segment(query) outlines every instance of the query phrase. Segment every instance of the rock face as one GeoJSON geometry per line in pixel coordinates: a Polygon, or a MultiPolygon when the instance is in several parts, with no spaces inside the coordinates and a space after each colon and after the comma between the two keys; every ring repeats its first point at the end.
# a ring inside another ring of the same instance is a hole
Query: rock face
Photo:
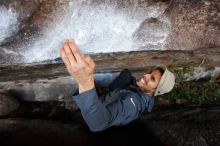
{"type": "Polygon", "coordinates": [[[170,34],[167,39],[167,47],[171,49],[179,49],[188,50],[207,47],[210,48],[210,47],[219,46],[220,42],[219,36],[220,28],[220,14],[219,16],[220,10],[220,2],[217,0],[200,0],[196,1],[190,0],[175,0],[170,3],[169,9],[168,7],[167,12],[171,21],[172,28],[171,26],[172,30],[170,34]]]}
{"type": "Polygon", "coordinates": [[[106,145],[104,146],[121,145],[139,145],[144,144],[148,146],[155,146],[153,145],[161,146],[165,146],[159,139],[159,138],[152,134],[152,132],[147,129],[143,125],[133,124],[129,126],[113,128],[104,132],[97,133],[93,133],[89,132],[84,122],[77,119],[73,122],[73,121],[65,124],[61,124],[61,122],[66,123],[63,121],[53,121],[38,119],[24,119],[21,118],[17,119],[12,118],[8,119],[0,119],[1,131],[0,136],[1,134],[0,142],[6,146],[15,145],[13,146],[22,145],[31,145],[35,146],[40,145],[49,145],[53,144],[54,146],[67,145],[94,146],[93,145],[99,146],[106,145]],[[5,129],[2,125],[7,126],[5,129]],[[26,129],[24,130],[18,130],[20,129],[26,129]]]}
{"type": "Polygon", "coordinates": [[[220,126],[219,122],[220,118],[219,114],[220,110],[218,106],[211,107],[209,106],[204,107],[200,106],[190,106],[178,107],[172,106],[174,107],[162,107],[155,109],[153,113],[147,114],[142,119],[149,129],[154,130],[155,135],[159,136],[162,142],[169,146],[175,145],[176,146],[188,146],[192,145],[199,146],[205,146],[209,145],[212,146],[216,146],[220,144],[220,132],[219,130],[220,126]]]}
{"type": "Polygon", "coordinates": [[[19,107],[19,103],[18,100],[11,95],[10,95],[6,92],[7,93],[1,92],[0,93],[0,116],[6,115],[11,112],[15,110],[19,107]]]}
{"type": "Polygon", "coordinates": [[[0,63],[15,63],[40,62],[44,60],[52,60],[59,57],[59,49],[64,39],[73,38],[77,40],[77,43],[82,51],[87,54],[117,52],[124,51],[157,50],[192,50],[202,48],[206,48],[215,47],[220,45],[220,14],[219,10],[220,5],[219,0],[200,0],[196,1],[188,0],[161,0],[157,1],[147,0],[123,0],[117,1],[111,0],[97,1],[99,0],[78,1],[64,0],[66,1],[48,0],[31,1],[25,2],[21,0],[15,1],[0,1],[0,10],[3,12],[2,15],[4,25],[0,25],[0,27],[8,28],[8,33],[11,28],[16,28],[13,32],[7,35],[8,37],[1,39],[0,44],[0,54],[2,59],[0,63]],[[5,23],[8,17],[18,23],[5,23]]]}
{"type": "Polygon", "coordinates": [[[57,145],[80,145],[84,146],[97,145],[140,145],[155,146],[153,145],[162,146],[208,146],[206,145],[217,146],[220,144],[220,118],[219,113],[220,111],[219,106],[173,106],[167,106],[163,107],[157,106],[154,108],[153,112],[142,115],[141,118],[125,126],[113,127],[98,133],[91,133],[82,118],[79,111],[71,112],[59,107],[52,103],[44,103],[45,105],[38,103],[33,103],[31,104],[26,104],[22,105],[19,111],[4,118],[5,119],[0,119],[0,143],[5,145],[46,145],[50,144],[57,145]]]}
{"type": "Polygon", "coordinates": [[[60,78],[52,79],[42,79],[33,81],[29,80],[22,80],[14,82],[15,81],[9,82],[0,82],[1,90],[6,91],[12,94],[17,98],[20,100],[25,101],[57,101],[70,100],[70,98],[72,94],[77,92],[78,85],[72,77],[58,77],[60,78]]]}
{"type": "MultiPolygon", "coordinates": [[[[220,63],[220,47],[214,48],[208,48],[200,49],[192,51],[168,50],[162,51],[156,50],[152,51],[126,52],[92,55],[91,56],[94,61],[95,61],[96,65],[96,73],[109,72],[116,72],[120,71],[125,68],[127,68],[134,71],[138,74],[143,73],[143,71],[146,71],[159,64],[171,65],[175,67],[174,65],[194,67],[206,67],[204,68],[218,67],[220,63]]],[[[55,60],[57,61],[52,61],[44,62],[40,64],[18,64],[10,65],[0,64],[0,81],[26,80],[33,79],[51,79],[68,75],[67,71],[64,65],[60,59],[55,60]]]]}
{"type": "Polygon", "coordinates": [[[22,50],[22,46],[30,47],[34,40],[35,42],[38,37],[42,36],[43,30],[50,26],[50,24],[55,18],[55,14],[56,10],[59,14],[60,9],[59,8],[63,7],[63,3],[55,0],[47,0],[43,1],[39,0],[33,1],[25,1],[25,2],[21,0],[16,1],[10,0],[8,1],[2,1],[0,2],[1,8],[6,8],[11,11],[12,11],[17,14],[18,28],[17,33],[14,34],[7,38],[1,42],[1,47],[11,51],[22,53],[20,50],[21,48],[22,50]]]}

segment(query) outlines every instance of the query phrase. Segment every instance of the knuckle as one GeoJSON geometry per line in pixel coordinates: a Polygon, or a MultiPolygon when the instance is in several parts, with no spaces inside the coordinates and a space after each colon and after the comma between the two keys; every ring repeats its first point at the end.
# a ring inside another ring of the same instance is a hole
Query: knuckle
{"type": "Polygon", "coordinates": [[[64,45],[64,50],[67,51],[68,51],[69,47],[66,45],[64,45]]]}
{"type": "Polygon", "coordinates": [[[81,67],[82,69],[86,69],[87,65],[86,67],[86,64],[82,64],[81,67]]]}
{"type": "Polygon", "coordinates": [[[80,69],[74,65],[71,64],[71,71],[74,72],[78,71],[80,69]]]}
{"type": "Polygon", "coordinates": [[[77,71],[71,68],[70,71],[71,73],[75,73],[77,71]]]}

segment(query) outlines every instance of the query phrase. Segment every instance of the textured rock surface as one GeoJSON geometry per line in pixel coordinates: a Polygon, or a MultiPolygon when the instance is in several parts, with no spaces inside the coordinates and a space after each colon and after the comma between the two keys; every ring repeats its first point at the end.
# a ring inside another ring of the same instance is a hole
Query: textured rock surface
{"type": "Polygon", "coordinates": [[[5,115],[6,115],[11,112],[15,110],[19,107],[19,103],[16,97],[15,99],[11,94],[10,96],[7,92],[3,93],[5,92],[0,92],[0,116],[5,115]]]}
{"type": "MultiPolygon", "coordinates": [[[[121,70],[127,68],[134,71],[138,74],[140,74],[149,69],[159,64],[171,65],[175,63],[182,66],[203,67],[208,68],[217,66],[219,68],[220,60],[220,47],[213,48],[201,49],[190,51],[170,50],[162,51],[145,51],[121,53],[114,53],[93,55],[91,56],[94,60],[96,64],[96,73],[105,72],[116,72],[121,70]]],[[[27,64],[5,65],[0,65],[0,81],[11,81],[22,80],[37,79],[46,78],[51,79],[68,75],[64,65],[57,58],[56,64],[50,61],[46,62],[42,64],[27,64]]]]}
{"type": "Polygon", "coordinates": [[[57,103],[40,103],[23,103],[19,110],[5,117],[0,119],[0,143],[6,145],[46,145],[50,144],[57,145],[81,145],[85,146],[90,145],[143,145],[151,146],[155,145],[160,146],[208,146],[218,146],[220,143],[220,125],[219,106],[181,106],[156,106],[152,112],[143,114],[140,119],[135,121],[128,125],[119,127],[112,127],[102,132],[96,133],[91,133],[82,118],[79,111],[71,112],[63,108],[57,103]]]}
{"type": "Polygon", "coordinates": [[[219,106],[214,107],[210,107],[188,106],[183,107],[177,106],[179,107],[161,107],[154,110],[154,112],[146,114],[142,119],[149,129],[155,132],[156,135],[159,136],[162,141],[167,145],[172,146],[172,145],[179,146],[189,146],[193,145],[198,146],[216,146],[220,145],[220,123],[219,125],[220,116],[219,114],[220,110],[219,106]]]}
{"type": "Polygon", "coordinates": [[[88,53],[111,52],[125,51],[154,50],[193,50],[203,48],[208,48],[220,46],[220,4],[219,0],[199,0],[195,1],[191,0],[160,0],[156,1],[148,0],[119,0],[121,1],[107,0],[102,1],[96,0],[89,0],[85,2],[67,0],[63,1],[51,0],[24,1],[20,0],[15,1],[11,0],[8,1],[4,0],[0,2],[0,6],[16,11],[18,19],[18,31],[0,42],[0,50],[1,58],[0,63],[9,63],[41,61],[49,59],[50,60],[54,59],[60,55],[58,50],[61,45],[61,40],[72,38],[80,40],[80,38],[86,41],[82,46],[81,50],[88,53]],[[99,23],[101,18],[105,24],[99,23]],[[75,10],[78,12],[73,12],[75,10]],[[88,23],[88,25],[83,26],[88,23]],[[112,23],[115,25],[110,25],[112,23]],[[103,31],[107,32],[101,33],[103,31]]]}

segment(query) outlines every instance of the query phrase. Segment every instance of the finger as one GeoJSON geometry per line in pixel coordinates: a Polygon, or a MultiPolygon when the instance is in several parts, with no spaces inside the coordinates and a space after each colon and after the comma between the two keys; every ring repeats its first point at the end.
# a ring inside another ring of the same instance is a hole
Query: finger
{"type": "Polygon", "coordinates": [[[85,63],[82,57],[78,48],[74,42],[73,40],[69,40],[68,44],[71,49],[72,52],[76,60],[76,62],[79,62],[81,64],[85,63]]]}
{"type": "Polygon", "coordinates": [[[68,60],[63,48],[62,47],[60,51],[61,57],[68,71],[70,70],[70,64],[69,60],[68,60]]]}
{"type": "Polygon", "coordinates": [[[74,66],[73,67],[77,66],[77,63],[75,58],[70,48],[71,47],[69,47],[67,42],[65,42],[64,44],[64,48],[65,56],[66,54],[68,61],[69,59],[70,65],[70,66],[74,66]]]}
{"type": "Polygon", "coordinates": [[[68,60],[66,55],[64,51],[64,48],[61,48],[60,51],[61,59],[63,60],[64,64],[70,66],[70,64],[69,60],[68,60]]]}
{"type": "Polygon", "coordinates": [[[94,69],[95,67],[95,63],[91,57],[87,55],[84,55],[84,59],[89,66],[94,69]]]}

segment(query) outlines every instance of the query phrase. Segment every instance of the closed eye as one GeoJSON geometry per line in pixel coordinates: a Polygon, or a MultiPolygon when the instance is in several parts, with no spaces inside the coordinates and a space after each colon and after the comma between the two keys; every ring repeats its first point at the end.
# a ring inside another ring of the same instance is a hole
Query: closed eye
{"type": "Polygon", "coordinates": [[[151,76],[151,79],[154,83],[155,81],[155,77],[153,76],[151,76]]]}

